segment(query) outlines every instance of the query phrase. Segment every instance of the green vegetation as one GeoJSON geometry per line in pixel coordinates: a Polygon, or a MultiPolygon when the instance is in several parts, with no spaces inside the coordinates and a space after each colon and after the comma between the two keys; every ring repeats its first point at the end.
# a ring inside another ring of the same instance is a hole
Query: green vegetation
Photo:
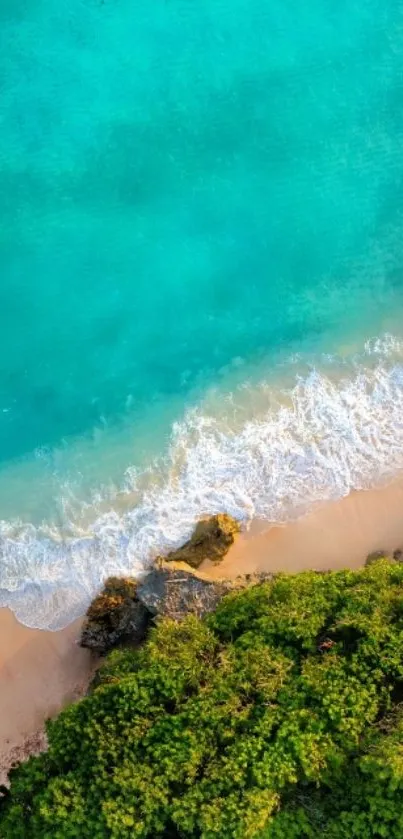
{"type": "Polygon", "coordinates": [[[361,571],[287,576],[226,596],[215,613],[203,621],[190,616],[179,624],[165,620],[154,629],[142,649],[114,651],[104,662],[91,695],[66,710],[48,726],[50,749],[12,772],[11,792],[0,807],[0,836],[4,839],[166,839],[379,839],[403,839],[403,703],[403,573],[403,564],[380,559],[361,571]]]}

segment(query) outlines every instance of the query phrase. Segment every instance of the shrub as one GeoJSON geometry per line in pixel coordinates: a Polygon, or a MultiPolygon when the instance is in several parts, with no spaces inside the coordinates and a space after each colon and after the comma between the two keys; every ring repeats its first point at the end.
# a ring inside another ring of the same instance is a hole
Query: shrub
{"type": "Polygon", "coordinates": [[[197,839],[370,839],[403,837],[403,712],[399,703],[403,695],[403,565],[380,559],[361,571],[285,576],[227,596],[212,616],[202,622],[193,616],[178,624],[166,619],[153,629],[142,649],[114,651],[102,664],[90,696],[71,706],[48,725],[49,751],[11,772],[11,790],[0,806],[0,834],[3,839],[176,839],[190,837],[197,839]]]}

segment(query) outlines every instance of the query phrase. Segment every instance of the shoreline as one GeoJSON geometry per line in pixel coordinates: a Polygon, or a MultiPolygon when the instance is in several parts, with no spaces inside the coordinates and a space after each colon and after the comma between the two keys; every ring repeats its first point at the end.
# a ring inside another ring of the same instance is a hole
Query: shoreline
{"type": "Polygon", "coordinates": [[[389,553],[403,546],[403,476],[400,476],[391,483],[374,489],[353,491],[339,500],[319,504],[308,513],[293,521],[284,524],[271,526],[266,522],[255,520],[248,531],[239,535],[231,549],[217,566],[205,560],[199,568],[212,579],[227,579],[248,573],[273,572],[297,573],[306,570],[326,571],[347,568],[353,569],[364,565],[367,555],[379,549],[389,553]]]}
{"type": "MultiPolygon", "coordinates": [[[[321,504],[300,519],[280,526],[271,526],[266,522],[255,520],[248,531],[240,534],[222,561],[217,566],[205,560],[198,570],[209,580],[229,579],[250,573],[287,571],[293,573],[309,569],[321,571],[361,567],[368,554],[379,549],[390,552],[403,546],[403,475],[390,484],[376,489],[352,492],[340,500],[321,504]]],[[[0,784],[5,783],[10,766],[46,746],[43,727],[47,718],[57,715],[64,706],[84,695],[95,668],[96,658],[77,644],[83,619],[79,619],[64,629],[56,632],[28,628],[20,624],[9,609],[0,607],[0,784]]]]}
{"type": "Polygon", "coordinates": [[[56,632],[31,629],[20,624],[8,608],[0,608],[0,784],[5,784],[7,773],[12,764],[42,750],[46,743],[44,724],[46,719],[55,715],[66,705],[83,695],[87,687],[94,669],[94,658],[89,651],[79,647],[76,642],[80,634],[82,619],[76,621],[63,630],[56,632]]]}

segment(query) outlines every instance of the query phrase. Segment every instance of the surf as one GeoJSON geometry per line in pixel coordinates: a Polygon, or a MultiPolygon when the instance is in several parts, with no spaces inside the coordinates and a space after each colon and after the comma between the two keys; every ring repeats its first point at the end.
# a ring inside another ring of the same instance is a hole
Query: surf
{"type": "Polygon", "coordinates": [[[403,467],[403,341],[391,335],[367,342],[363,352],[349,356],[323,355],[313,363],[301,365],[301,358],[288,361],[282,380],[245,381],[233,391],[212,392],[200,405],[191,406],[172,426],[167,450],[141,471],[128,465],[119,488],[104,498],[101,491],[94,492],[92,501],[73,505],[70,498],[65,499],[65,525],[44,521],[40,526],[20,521],[2,521],[0,527],[0,605],[11,607],[20,621],[32,627],[59,629],[81,615],[105,578],[112,574],[141,576],[155,557],[185,542],[199,517],[225,511],[241,521],[245,528],[256,517],[271,526],[303,515],[318,503],[339,499],[353,490],[367,489],[391,480],[403,467]]]}

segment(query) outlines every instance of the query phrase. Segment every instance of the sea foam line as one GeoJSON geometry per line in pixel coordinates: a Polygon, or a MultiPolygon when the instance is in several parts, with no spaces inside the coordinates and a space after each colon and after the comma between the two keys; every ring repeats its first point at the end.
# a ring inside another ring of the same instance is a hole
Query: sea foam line
{"type": "Polygon", "coordinates": [[[401,345],[390,337],[367,344],[364,358],[345,366],[341,376],[331,377],[331,364],[321,370],[313,369],[304,377],[297,377],[295,386],[282,394],[280,403],[273,409],[271,388],[264,384],[243,389],[243,402],[249,404],[250,418],[238,423],[235,397],[232,401],[232,417],[223,398],[223,416],[193,408],[173,428],[168,455],[147,475],[147,482],[129,469],[127,473],[128,489],[136,492],[137,504],[124,513],[114,508],[99,515],[83,533],[76,524],[75,533],[68,538],[46,526],[39,529],[22,523],[2,522],[0,528],[0,605],[9,605],[21,622],[34,627],[59,629],[81,614],[108,574],[141,574],[155,555],[183,543],[200,516],[225,511],[246,523],[256,516],[277,524],[303,513],[319,501],[341,498],[352,489],[369,488],[403,468],[403,371],[401,345]]]}

